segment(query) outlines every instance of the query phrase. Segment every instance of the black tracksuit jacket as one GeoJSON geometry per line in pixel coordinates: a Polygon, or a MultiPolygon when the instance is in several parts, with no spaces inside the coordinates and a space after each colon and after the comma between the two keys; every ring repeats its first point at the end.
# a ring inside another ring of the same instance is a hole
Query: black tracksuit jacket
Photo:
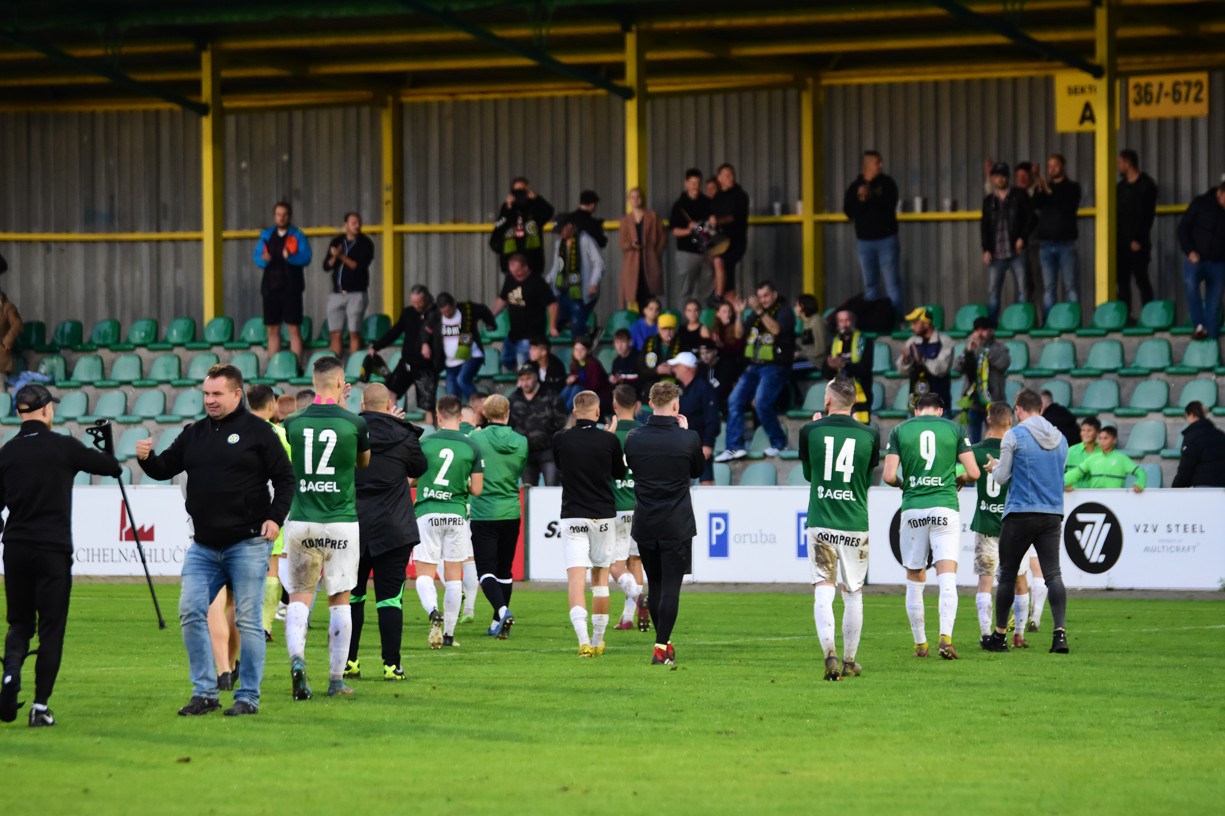
{"type": "Polygon", "coordinates": [[[620,443],[616,435],[601,428],[594,421],[579,419],[573,427],[558,434],[554,441],[554,458],[560,473],[562,492],[561,518],[610,519],[616,515],[615,502],[612,488],[613,480],[623,478],[626,473],[626,466],[620,443]]]}
{"type": "Polygon", "coordinates": [[[697,534],[690,493],[691,480],[701,476],[706,466],[700,436],[694,431],[681,429],[676,418],[652,415],[644,426],[630,432],[625,441],[625,461],[634,474],[636,501],[632,535],[636,541],[688,542],[697,534]]]}
{"type": "Polygon", "coordinates": [[[369,467],[355,471],[355,485],[361,550],[375,556],[419,543],[420,539],[408,479],[421,477],[427,471],[427,462],[419,441],[423,429],[384,413],[365,411],[360,414],[367,423],[372,454],[369,467]]]}

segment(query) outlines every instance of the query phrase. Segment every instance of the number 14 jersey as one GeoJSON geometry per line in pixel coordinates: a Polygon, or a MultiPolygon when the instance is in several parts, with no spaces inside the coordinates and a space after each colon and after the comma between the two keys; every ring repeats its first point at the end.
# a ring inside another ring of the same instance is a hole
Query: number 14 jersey
{"type": "Polygon", "coordinates": [[[286,418],[284,428],[290,448],[296,484],[289,519],[295,521],[328,523],[357,521],[354,479],[358,453],[371,449],[366,420],[336,404],[312,404],[286,418]]]}
{"type": "Polygon", "coordinates": [[[804,475],[811,484],[807,527],[866,533],[868,529],[867,495],[879,457],[879,435],[877,429],[844,415],[832,415],[804,425],[800,433],[800,457],[804,475]]]}

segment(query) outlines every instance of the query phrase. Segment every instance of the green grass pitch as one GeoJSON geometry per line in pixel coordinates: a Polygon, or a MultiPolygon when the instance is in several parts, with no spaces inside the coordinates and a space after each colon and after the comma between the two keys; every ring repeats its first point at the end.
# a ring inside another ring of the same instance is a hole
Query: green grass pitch
{"type": "MultiPolygon", "coordinates": [[[[962,594],[956,634],[961,661],[914,660],[902,596],[866,596],[861,678],[824,683],[809,594],[685,594],[676,637],[679,664],[674,670],[649,665],[651,635],[611,631],[605,657],[579,661],[562,591],[519,591],[513,601],[519,623],[509,641],[488,640],[477,623],[459,629],[460,649],[430,653],[425,647],[426,624],[409,587],[405,661],[409,682],[355,681],[356,698],[292,703],[282,639],[270,645],[261,713],[247,718],[175,716],[191,694],[177,624],[157,632],[144,586],[90,584],[75,589],[63,670],[52,705],[59,723],[55,729],[28,729],[23,718],[0,728],[0,784],[6,813],[308,814],[701,813],[1220,813],[1225,755],[1225,628],[1222,602],[1071,598],[1069,656],[1048,655],[1050,615],[1028,651],[993,656],[979,651],[972,595],[962,594]]],[[[326,689],[325,610],[319,603],[308,643],[308,667],[317,693],[326,689]]],[[[379,663],[376,629],[367,626],[362,661],[371,676],[379,663]]],[[[164,609],[176,610],[177,586],[159,586],[164,609]]],[[[928,591],[928,626],[936,624],[935,593],[928,591]]],[[[26,664],[24,698],[33,690],[33,665],[26,664]]]]}

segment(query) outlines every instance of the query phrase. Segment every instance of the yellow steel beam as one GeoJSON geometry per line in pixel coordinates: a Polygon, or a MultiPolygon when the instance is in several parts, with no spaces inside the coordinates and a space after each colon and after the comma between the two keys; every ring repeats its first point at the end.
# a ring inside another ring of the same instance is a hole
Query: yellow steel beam
{"type": "Polygon", "coordinates": [[[222,231],[224,220],[224,152],[225,138],[221,86],[221,56],[213,46],[206,46],[201,52],[201,99],[208,107],[208,113],[201,118],[202,224],[203,320],[206,322],[224,313],[224,288],[222,231]]]}
{"type": "Polygon", "coordinates": [[[382,295],[383,311],[394,318],[399,315],[403,307],[403,295],[404,273],[402,252],[403,238],[396,233],[394,226],[402,216],[403,186],[403,106],[398,100],[387,100],[381,111],[381,171],[382,193],[382,295]]]}
{"type": "MultiPolygon", "coordinates": [[[[801,128],[801,197],[804,216],[812,216],[824,210],[824,146],[823,133],[824,89],[817,78],[809,77],[801,94],[800,124],[801,128]]],[[[821,304],[825,302],[825,277],[824,272],[823,225],[811,217],[804,217],[802,223],[803,290],[815,294],[821,304]]]]}
{"type": "Polygon", "coordinates": [[[1095,300],[1098,305],[1114,299],[1115,286],[1113,273],[1117,262],[1117,220],[1116,216],[1117,202],[1116,171],[1118,107],[1116,30],[1118,19],[1117,0],[1098,0],[1094,12],[1096,61],[1105,71],[1099,82],[1101,104],[1098,111],[1094,131],[1095,195],[1095,300]]]}
{"type": "Polygon", "coordinates": [[[624,104],[625,134],[624,156],[626,177],[626,189],[638,187],[646,201],[646,184],[648,176],[648,162],[647,95],[645,47],[644,38],[636,26],[631,26],[625,33],[625,82],[635,95],[624,104]]]}

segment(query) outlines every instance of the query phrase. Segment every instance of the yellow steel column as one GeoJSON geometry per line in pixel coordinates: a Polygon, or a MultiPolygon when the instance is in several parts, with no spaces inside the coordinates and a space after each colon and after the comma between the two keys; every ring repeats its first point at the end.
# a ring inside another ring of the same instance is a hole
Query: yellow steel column
{"type": "Polygon", "coordinates": [[[824,88],[817,77],[808,77],[801,93],[801,197],[803,211],[802,232],[803,290],[815,295],[822,306],[826,306],[823,246],[823,224],[816,220],[817,214],[823,211],[824,194],[823,185],[824,155],[823,124],[824,88]]]}
{"type": "Polygon", "coordinates": [[[639,186],[645,201],[648,158],[646,70],[644,39],[636,24],[626,31],[625,38],[626,85],[634,92],[634,97],[625,103],[625,150],[626,190],[639,186]]]}
{"type": "Polygon", "coordinates": [[[208,106],[208,112],[201,120],[202,216],[203,318],[206,322],[224,313],[223,250],[222,234],[224,207],[224,145],[225,141],[220,72],[221,55],[210,45],[203,49],[201,56],[201,101],[208,106]]]}
{"type": "Polygon", "coordinates": [[[1095,29],[1096,61],[1105,71],[1101,81],[1101,99],[1094,132],[1095,194],[1095,303],[1100,304],[1115,298],[1114,272],[1117,261],[1116,235],[1117,231],[1116,211],[1117,207],[1116,168],[1118,115],[1119,111],[1116,40],[1117,22],[1117,0],[1097,0],[1095,11],[1095,29]]]}
{"type": "Polygon", "coordinates": [[[403,182],[402,164],[403,106],[399,99],[389,98],[382,108],[381,122],[382,226],[383,231],[382,252],[382,309],[395,321],[403,308],[403,291],[404,275],[402,245],[404,239],[393,230],[402,218],[403,182]]]}

